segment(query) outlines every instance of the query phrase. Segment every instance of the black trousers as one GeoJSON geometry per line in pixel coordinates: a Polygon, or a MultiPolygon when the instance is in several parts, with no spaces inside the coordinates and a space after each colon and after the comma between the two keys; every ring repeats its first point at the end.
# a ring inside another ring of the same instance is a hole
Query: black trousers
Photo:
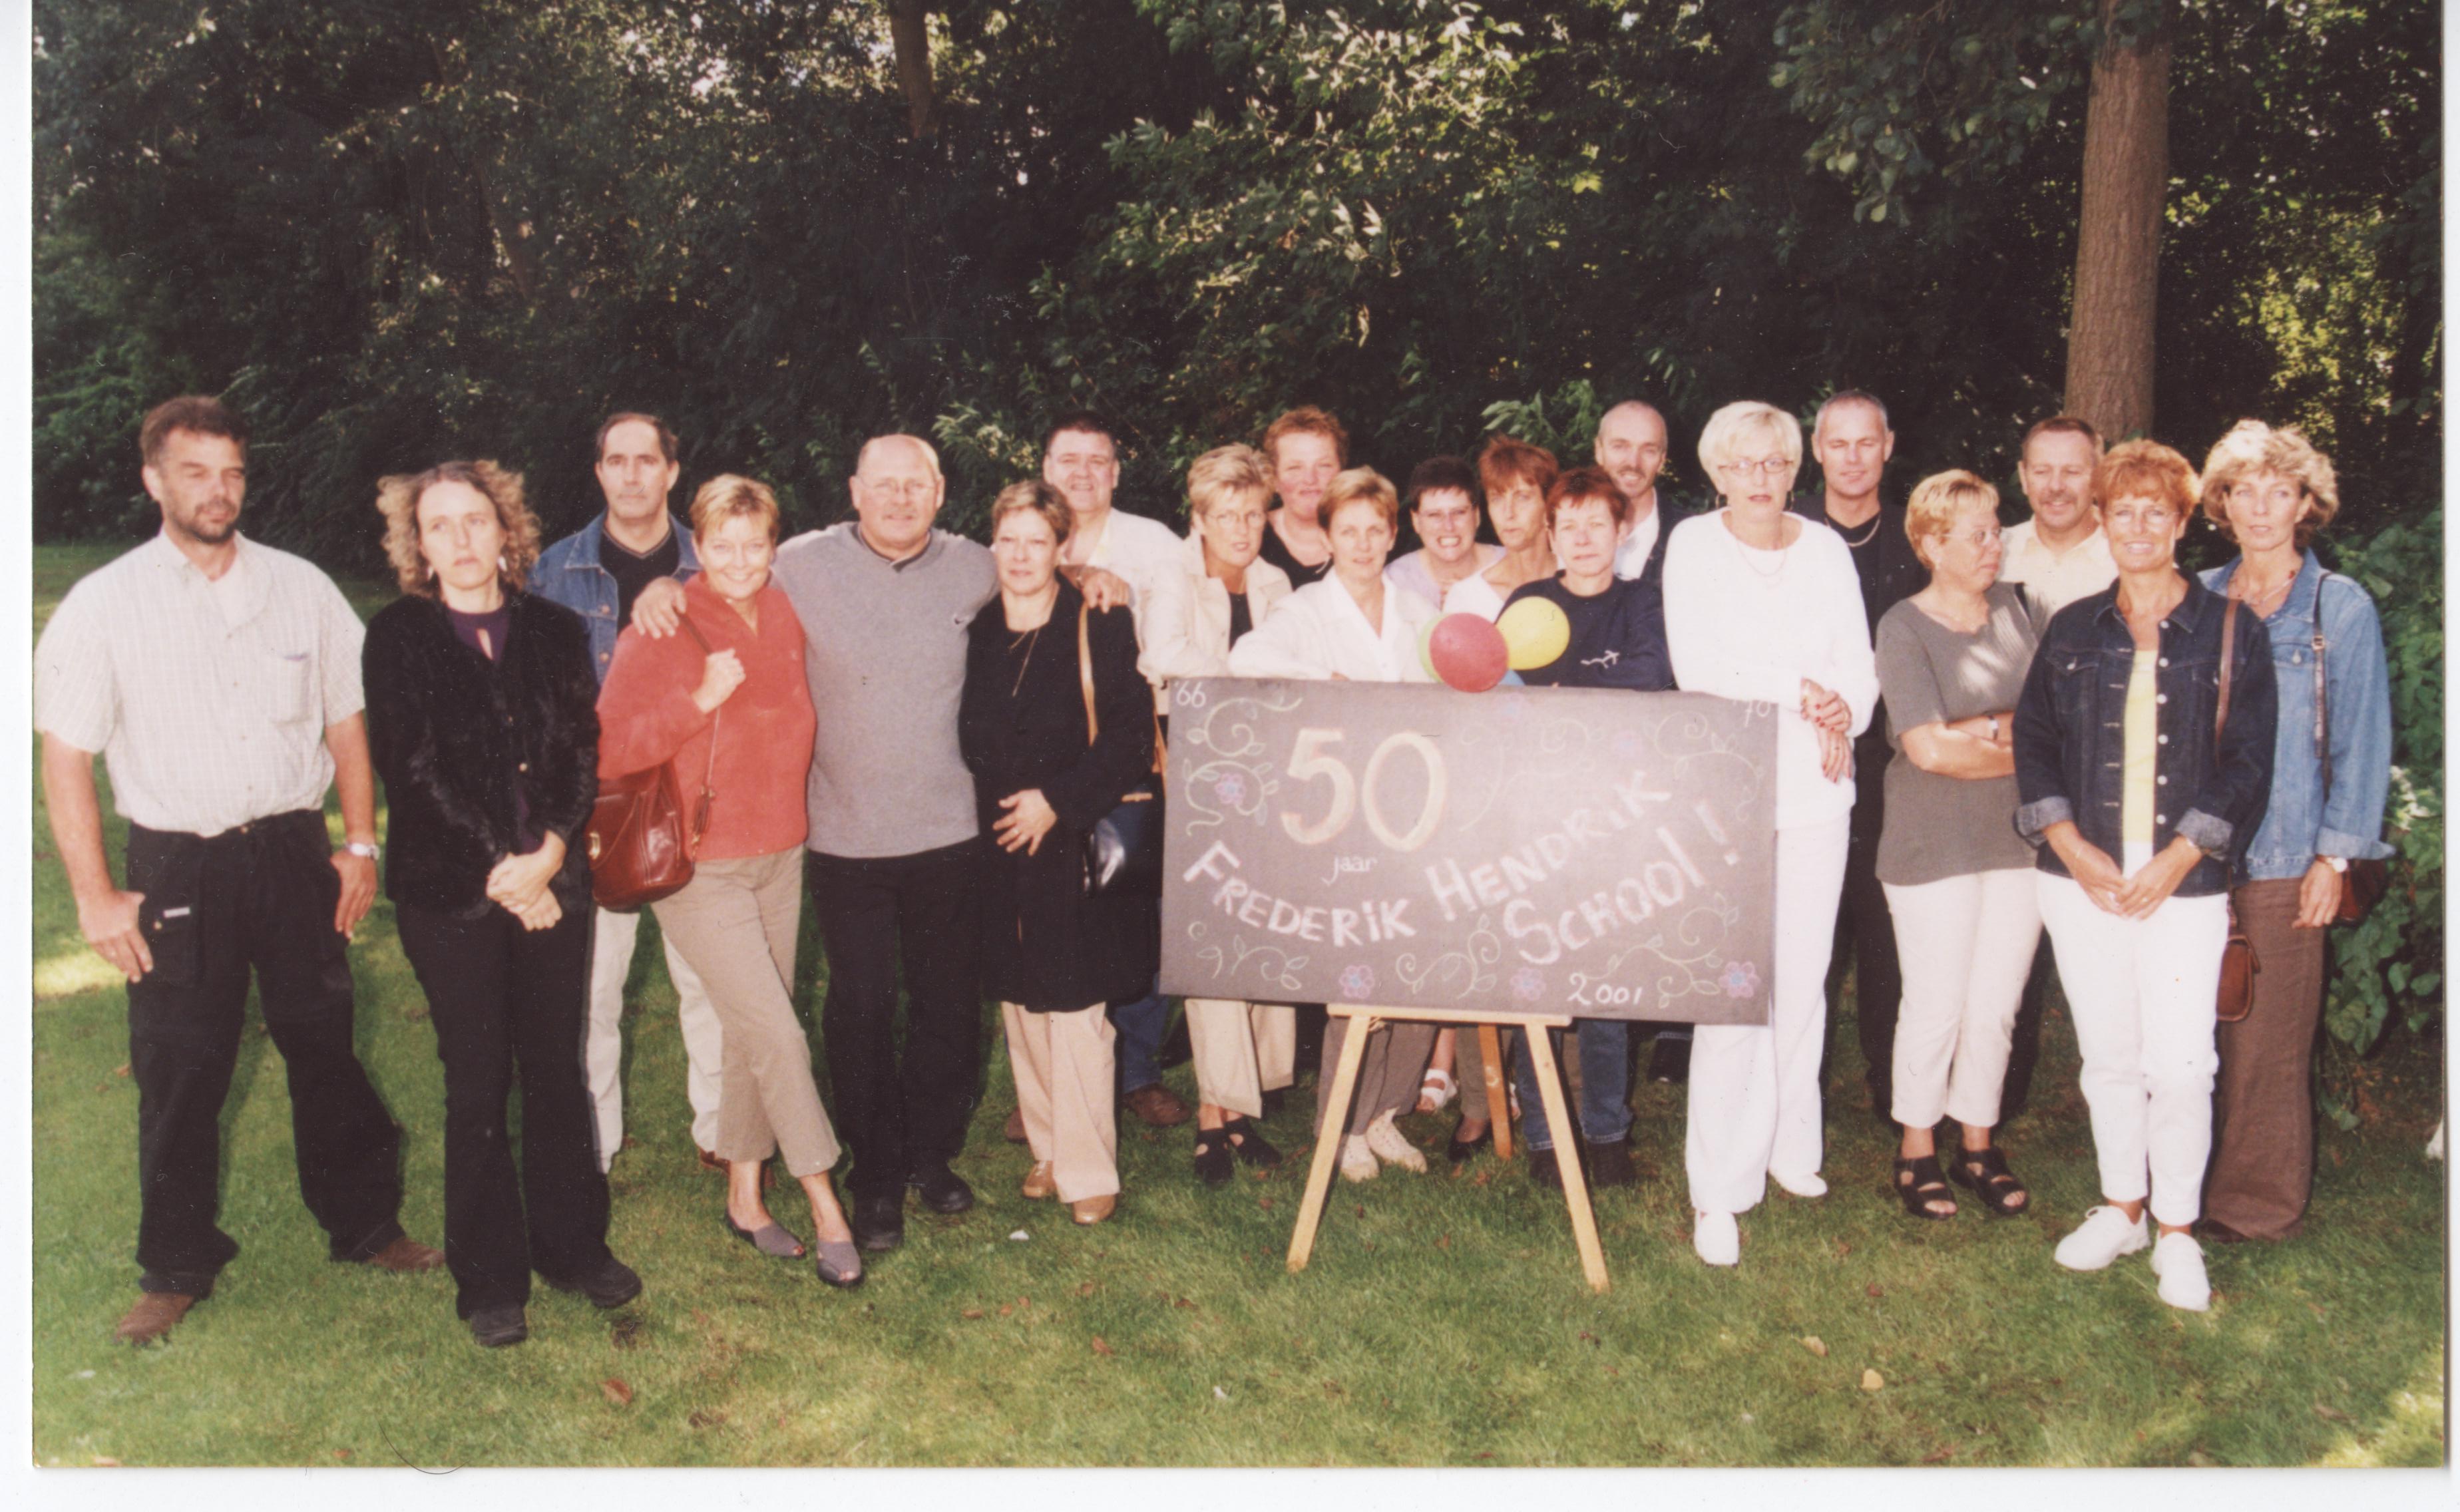
{"type": "Polygon", "coordinates": [[[1877,1114],[1883,1122],[1889,1120],[1892,1102],[1892,1058],[1902,983],[1891,912],[1876,872],[1877,851],[1884,819],[1884,767],[1893,755],[1883,737],[1875,741],[1868,734],[1855,744],[1856,799],[1849,828],[1849,848],[1839,911],[1839,933],[1852,940],[1858,1040],[1877,1114]]]}
{"type": "Polygon", "coordinates": [[[813,852],[806,856],[806,877],[824,941],[830,977],[820,1021],[832,1082],[837,1128],[853,1155],[846,1185],[856,1198],[901,1196],[909,1178],[945,1165],[959,1155],[980,1088],[983,1031],[979,976],[979,874],[986,863],[980,839],[951,847],[896,857],[850,858],[813,852]],[[907,1000],[901,1058],[894,1032],[898,967],[901,963],[907,1000]]]}
{"type": "Polygon", "coordinates": [[[607,1261],[608,1193],[597,1158],[595,1120],[583,1065],[588,975],[594,912],[584,897],[547,931],[529,932],[498,906],[469,921],[406,902],[396,902],[398,934],[430,1005],[445,1079],[445,1249],[463,1319],[480,1308],[527,1303],[533,1268],[553,1278],[585,1278],[607,1261]],[[520,1092],[520,1155],[517,1166],[508,1127],[508,1102],[517,1080],[520,1092]]]}
{"type": "Polygon", "coordinates": [[[219,1122],[237,1062],[251,971],[256,978],[266,1030],[286,1064],[300,1190],[337,1260],[365,1260],[400,1237],[399,1133],[355,1056],[353,986],[344,937],[331,927],[339,892],[322,813],[302,810],[258,821],[211,838],[130,827],[125,885],[143,895],[139,920],[154,959],[154,969],[128,989],[131,1074],[138,1087],[141,1210],[137,1255],[143,1290],[205,1295],[240,1246],[217,1226],[221,1157],[219,1122]]]}

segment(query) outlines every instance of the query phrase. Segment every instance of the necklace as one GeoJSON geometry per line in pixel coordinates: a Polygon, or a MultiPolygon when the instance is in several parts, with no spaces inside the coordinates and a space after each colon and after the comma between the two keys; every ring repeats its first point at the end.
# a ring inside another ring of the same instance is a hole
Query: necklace
{"type": "MultiPolygon", "coordinates": [[[[1732,531],[1730,511],[1728,513],[1726,535],[1745,565],[1756,576],[1764,580],[1773,582],[1782,577],[1788,563],[1791,542],[1767,550],[1750,547],[1732,531]],[[1772,554],[1776,559],[1774,568],[1763,568],[1753,559],[1755,555],[1772,554]]],[[[1781,517],[1778,523],[1779,539],[1783,540],[1783,521],[1781,517]]]]}
{"type": "Polygon", "coordinates": [[[1011,640],[1009,651],[1012,655],[1022,650],[1015,681],[1011,688],[1011,701],[1021,693],[1022,682],[1030,662],[1042,626],[1038,625],[1030,630],[1015,636],[1011,640]]]}
{"type": "Polygon", "coordinates": [[[2260,616],[2259,606],[2278,598],[2282,598],[2299,576],[2296,570],[2279,581],[2258,589],[2252,584],[2251,576],[2241,565],[2240,571],[2232,577],[2230,597],[2256,608],[2260,616]]]}
{"type": "MultiPolygon", "coordinates": [[[[1845,542],[1850,549],[1858,549],[1870,543],[1876,536],[1884,519],[1883,512],[1876,512],[1859,538],[1845,535],[1845,542]]],[[[1839,535],[1844,536],[1844,528],[1839,528],[1839,535]]],[[[1830,516],[1832,525],[1834,516],[1830,516]]]]}

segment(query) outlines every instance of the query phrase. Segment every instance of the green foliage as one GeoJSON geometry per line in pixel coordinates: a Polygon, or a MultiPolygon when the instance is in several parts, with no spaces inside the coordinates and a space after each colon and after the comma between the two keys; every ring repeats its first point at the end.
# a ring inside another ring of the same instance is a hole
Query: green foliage
{"type": "Polygon", "coordinates": [[[2323,1021],[2338,1049],[2326,1059],[2321,1094],[2326,1113],[2345,1129],[2361,1117],[2352,1079],[2352,1058],[2368,1055],[2393,1028],[2418,1033],[2437,1027],[2445,1020],[2444,635],[2441,513],[2437,511],[2341,546],[2336,566],[2369,590],[2380,612],[2390,676],[2394,736],[2393,784],[2386,822],[2386,837],[2395,848],[2389,891],[2359,927],[2333,931],[2334,967],[2323,1021]]]}

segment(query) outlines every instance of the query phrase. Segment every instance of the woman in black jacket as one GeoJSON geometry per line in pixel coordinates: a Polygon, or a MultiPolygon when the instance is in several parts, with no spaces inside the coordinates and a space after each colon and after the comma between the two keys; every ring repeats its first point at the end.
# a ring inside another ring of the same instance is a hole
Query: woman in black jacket
{"type": "Polygon", "coordinates": [[[592,913],[584,831],[595,795],[596,688],[584,627],[571,611],[520,591],[540,538],[518,477],[481,460],[381,480],[378,505],[403,596],[372,618],[364,647],[368,733],[390,805],[388,885],[403,947],[428,998],[446,1080],[446,1256],[458,1287],[458,1312],[482,1346],[523,1340],[531,1270],[606,1308],[637,1296],[641,1280],[606,1249],[608,1205],[582,1060],[592,913]],[[521,1092],[522,1157],[518,1174],[507,1136],[506,1105],[517,1073],[521,1092]]]}
{"type": "Polygon", "coordinates": [[[1157,900],[1130,894],[1084,894],[1084,836],[1151,770],[1154,728],[1151,688],[1138,672],[1134,620],[1121,609],[1090,614],[1078,590],[1056,575],[1058,551],[1072,523],[1064,496],[1039,480],[1009,486],[991,507],[992,546],[1001,592],[971,623],[960,724],[962,750],[974,775],[982,822],[995,843],[982,894],[984,987],[998,997],[1033,1166],[1021,1189],[1029,1200],[1058,1195],[1079,1224],[1100,1223],[1113,1211],[1118,1191],[1112,1029],[1105,1005],[1142,998],[1154,981],[1158,947],[1157,900]]]}

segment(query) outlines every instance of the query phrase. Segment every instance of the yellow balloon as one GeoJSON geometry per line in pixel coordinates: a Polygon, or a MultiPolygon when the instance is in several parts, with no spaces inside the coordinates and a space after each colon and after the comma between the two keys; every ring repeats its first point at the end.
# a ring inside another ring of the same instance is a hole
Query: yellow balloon
{"type": "Polygon", "coordinates": [[[1572,628],[1561,607],[1542,598],[1529,598],[1511,604],[1495,621],[1507,646],[1509,665],[1517,672],[1547,666],[1561,657],[1568,647],[1572,628]]]}

